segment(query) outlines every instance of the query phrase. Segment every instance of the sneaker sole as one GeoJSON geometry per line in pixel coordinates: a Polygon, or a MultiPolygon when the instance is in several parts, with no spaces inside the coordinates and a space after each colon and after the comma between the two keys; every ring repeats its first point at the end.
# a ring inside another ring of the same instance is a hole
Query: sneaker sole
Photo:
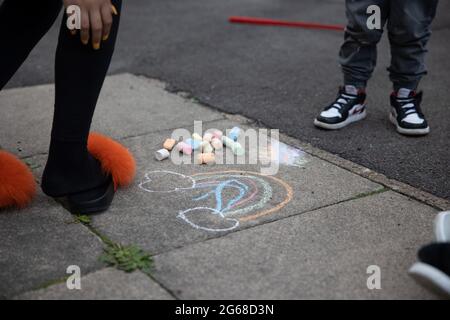
{"type": "Polygon", "coordinates": [[[367,116],[366,110],[364,110],[364,111],[355,115],[350,115],[345,121],[335,124],[330,124],[317,120],[317,117],[314,121],[314,125],[321,128],[331,130],[337,130],[343,128],[352,123],[359,121],[363,119],[367,116]]]}
{"type": "Polygon", "coordinates": [[[398,132],[404,135],[415,136],[427,135],[430,131],[430,129],[429,127],[421,129],[405,129],[398,125],[397,119],[393,116],[391,112],[389,114],[389,119],[392,124],[396,127],[397,132],[398,132]]]}
{"type": "Polygon", "coordinates": [[[435,228],[435,237],[437,242],[450,242],[450,229],[447,227],[450,226],[450,223],[445,222],[450,220],[450,211],[445,211],[447,212],[441,212],[436,216],[434,224],[435,228]]]}
{"type": "Polygon", "coordinates": [[[418,262],[411,267],[408,272],[410,276],[416,280],[419,284],[433,292],[439,295],[443,296],[450,297],[450,278],[445,273],[434,267],[426,263],[418,262]]]}

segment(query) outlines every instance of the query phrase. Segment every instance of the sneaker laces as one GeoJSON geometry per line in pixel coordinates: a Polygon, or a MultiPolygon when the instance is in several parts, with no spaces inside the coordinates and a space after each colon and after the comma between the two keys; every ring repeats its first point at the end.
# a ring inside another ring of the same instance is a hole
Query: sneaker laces
{"type": "Polygon", "coordinates": [[[343,107],[343,106],[349,103],[349,100],[354,99],[354,96],[351,96],[344,93],[341,93],[338,97],[335,102],[331,107],[336,109],[340,112],[343,107]]]}
{"type": "Polygon", "coordinates": [[[413,97],[403,98],[399,98],[397,97],[396,99],[404,113],[405,117],[411,114],[416,114],[421,118],[423,118],[422,112],[420,110],[416,105],[415,100],[413,97]]]}

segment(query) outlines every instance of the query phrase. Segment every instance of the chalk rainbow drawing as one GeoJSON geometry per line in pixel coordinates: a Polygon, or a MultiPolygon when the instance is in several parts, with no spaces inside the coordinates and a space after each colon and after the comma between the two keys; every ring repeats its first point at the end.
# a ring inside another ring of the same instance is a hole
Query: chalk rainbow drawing
{"type": "Polygon", "coordinates": [[[201,195],[193,198],[194,203],[210,199],[214,199],[215,207],[198,206],[182,210],[178,213],[177,217],[196,229],[212,232],[221,232],[230,231],[237,228],[241,222],[251,221],[264,216],[272,214],[278,211],[288,204],[293,199],[293,192],[291,187],[285,182],[277,177],[264,175],[257,172],[241,171],[236,170],[200,173],[189,176],[171,171],[161,170],[146,172],[145,179],[138,186],[143,190],[150,193],[164,193],[185,192],[189,190],[201,191],[201,195]],[[172,175],[177,178],[184,180],[187,185],[160,190],[153,189],[152,183],[153,181],[152,176],[159,174],[172,175]],[[215,216],[230,224],[229,227],[224,228],[204,226],[194,222],[188,217],[197,214],[201,214],[207,213],[215,216]],[[273,191],[272,187],[268,180],[284,188],[286,194],[283,200],[279,203],[269,208],[266,208],[272,197],[273,191]],[[238,193],[229,199],[223,197],[224,192],[234,190],[238,193]]]}

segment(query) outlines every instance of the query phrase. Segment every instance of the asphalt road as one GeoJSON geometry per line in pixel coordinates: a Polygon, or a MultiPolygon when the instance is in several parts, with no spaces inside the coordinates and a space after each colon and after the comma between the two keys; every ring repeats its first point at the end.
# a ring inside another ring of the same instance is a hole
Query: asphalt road
{"type": "MultiPolygon", "coordinates": [[[[110,73],[130,72],[164,80],[175,90],[187,91],[204,103],[231,113],[239,113],[331,152],[439,196],[450,200],[450,105],[449,100],[450,72],[450,2],[441,1],[428,56],[429,75],[424,79],[421,86],[425,93],[424,109],[433,130],[429,136],[421,138],[408,138],[398,135],[388,121],[390,85],[385,70],[389,63],[389,48],[385,38],[380,46],[378,67],[368,89],[368,119],[338,132],[329,132],[316,129],[312,124],[313,118],[322,107],[333,99],[342,79],[336,57],[343,36],[341,32],[241,25],[233,25],[227,22],[229,15],[240,15],[345,24],[343,0],[169,0],[133,0],[124,2],[121,32],[110,73]]],[[[16,87],[53,82],[53,55],[56,44],[56,25],[33,52],[28,60],[7,86],[16,87]]]]}

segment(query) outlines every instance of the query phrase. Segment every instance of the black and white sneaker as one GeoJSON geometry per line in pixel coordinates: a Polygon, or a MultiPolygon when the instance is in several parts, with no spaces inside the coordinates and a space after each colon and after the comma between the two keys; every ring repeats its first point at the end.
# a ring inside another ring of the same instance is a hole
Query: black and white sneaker
{"type": "Polygon", "coordinates": [[[440,295],[450,297],[450,243],[434,243],[421,248],[418,254],[419,262],[415,263],[409,270],[409,274],[420,284],[426,288],[440,295]]]}
{"type": "Polygon", "coordinates": [[[321,128],[332,130],[340,129],[352,123],[364,119],[366,116],[365,103],[366,93],[359,91],[353,86],[340,87],[339,93],[335,101],[330,105],[326,107],[314,121],[314,125],[321,128]]]}
{"type": "Polygon", "coordinates": [[[435,228],[435,238],[437,242],[449,242],[450,244],[450,210],[445,212],[441,212],[436,216],[434,224],[435,228]]]}
{"type": "Polygon", "coordinates": [[[390,97],[391,101],[391,112],[389,116],[390,121],[395,125],[398,132],[405,135],[425,135],[429,133],[430,129],[424,115],[421,110],[420,106],[422,99],[423,92],[417,92],[406,89],[401,89],[397,92],[393,92],[390,97]]]}

